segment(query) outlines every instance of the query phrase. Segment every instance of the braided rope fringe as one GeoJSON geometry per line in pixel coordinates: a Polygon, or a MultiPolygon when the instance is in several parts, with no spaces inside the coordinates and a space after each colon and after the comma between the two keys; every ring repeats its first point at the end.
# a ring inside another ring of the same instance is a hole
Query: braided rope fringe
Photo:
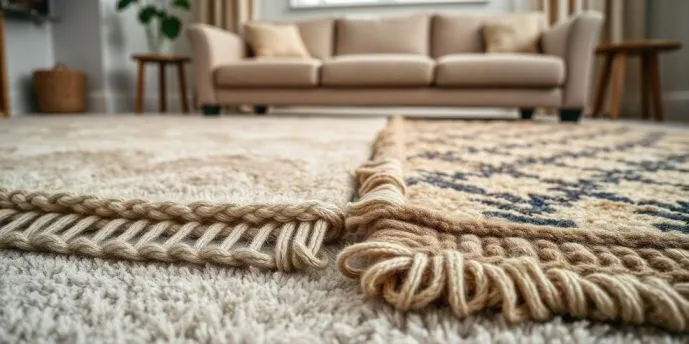
{"type": "Polygon", "coordinates": [[[21,190],[10,191],[0,188],[0,209],[14,209],[24,211],[40,211],[38,212],[90,215],[113,219],[120,218],[135,220],[140,219],[158,221],[193,222],[219,222],[226,223],[245,222],[251,224],[261,224],[267,221],[286,223],[296,221],[313,221],[322,219],[333,225],[335,230],[328,235],[328,240],[333,240],[341,235],[339,229],[343,226],[344,218],[341,210],[336,207],[323,204],[316,201],[293,204],[213,204],[205,202],[196,202],[189,204],[181,204],[173,202],[150,202],[142,200],[125,200],[109,199],[86,195],[73,195],[66,193],[58,193],[52,194],[40,192],[29,192],[21,190]]]}
{"type": "Polygon", "coordinates": [[[329,260],[320,250],[323,245],[340,237],[344,223],[342,210],[315,202],[294,205],[290,204],[246,205],[196,203],[184,205],[169,202],[151,203],[139,200],[125,201],[104,199],[96,197],[0,190],[0,248],[11,248],[134,260],[183,261],[197,264],[212,263],[231,266],[249,266],[286,271],[309,268],[324,268],[329,260]]]}
{"type": "Polygon", "coordinates": [[[546,321],[558,314],[603,321],[619,321],[630,324],[650,324],[678,332],[689,332],[689,239],[685,236],[669,234],[629,233],[619,236],[604,231],[572,230],[568,231],[490,221],[460,221],[429,210],[406,206],[406,186],[404,180],[404,126],[402,118],[393,118],[378,138],[373,159],[356,172],[361,185],[359,201],[349,205],[346,221],[346,230],[365,233],[367,240],[345,248],[337,258],[339,270],[348,277],[360,279],[364,293],[371,297],[381,298],[401,310],[416,310],[438,301],[448,303],[458,317],[465,317],[489,309],[499,309],[510,323],[528,320],[546,321]]]}

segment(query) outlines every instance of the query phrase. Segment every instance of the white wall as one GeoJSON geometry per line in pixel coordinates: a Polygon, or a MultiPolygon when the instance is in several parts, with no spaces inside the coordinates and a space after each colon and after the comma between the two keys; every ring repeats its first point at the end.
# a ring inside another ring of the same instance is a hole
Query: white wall
{"type": "Polygon", "coordinates": [[[87,112],[104,112],[107,108],[104,96],[104,69],[102,61],[103,57],[99,29],[100,25],[99,10],[99,1],[60,0],[54,2],[53,12],[60,20],[53,24],[52,33],[54,43],[54,54],[56,62],[63,63],[72,68],[81,70],[85,73],[88,81],[87,86],[87,112]]]}
{"type": "MultiPolygon", "coordinates": [[[[60,19],[52,24],[36,27],[32,23],[23,21],[8,23],[7,36],[11,80],[10,84],[13,91],[13,104],[28,104],[21,107],[23,113],[34,110],[25,98],[31,93],[25,91],[30,88],[26,77],[35,68],[51,67],[55,61],[67,64],[71,68],[80,69],[86,73],[88,80],[88,106],[87,111],[101,113],[133,112],[136,87],[137,67],[131,56],[136,53],[144,53],[149,51],[144,29],[137,20],[137,10],[133,7],[122,13],[115,12],[116,0],[60,0],[53,2],[53,13],[60,19]]],[[[145,103],[147,111],[158,111],[158,66],[149,65],[146,77],[146,93],[145,103]]],[[[176,70],[168,68],[167,77],[168,111],[179,111],[179,102],[176,70]]],[[[175,44],[169,44],[168,52],[190,55],[186,34],[182,34],[175,44]]],[[[186,25],[191,21],[191,14],[187,12],[178,13],[186,25]]],[[[191,83],[190,67],[188,67],[187,80],[191,83]]]]}
{"type": "MultiPolygon", "coordinates": [[[[687,64],[689,60],[689,21],[686,17],[689,12],[689,0],[672,0],[654,1],[648,0],[647,34],[651,38],[673,39],[682,42],[683,46],[682,50],[667,54],[662,54],[660,58],[662,69],[661,73],[663,82],[666,116],[668,120],[689,122],[689,68],[687,64]]],[[[633,92],[638,90],[629,90],[633,92]]]]}
{"type": "Polygon", "coordinates": [[[265,20],[294,19],[304,18],[334,16],[379,15],[399,13],[418,12],[432,12],[447,11],[470,12],[494,12],[496,13],[518,11],[528,8],[528,0],[489,0],[485,1],[448,3],[444,4],[440,3],[424,5],[424,4],[385,6],[335,7],[307,8],[290,8],[290,0],[261,0],[259,18],[265,20]]]}
{"type": "Polygon", "coordinates": [[[6,67],[7,68],[11,115],[21,115],[36,111],[36,105],[34,100],[31,81],[33,72],[37,69],[52,68],[54,64],[53,51],[53,43],[50,23],[38,24],[26,20],[5,18],[5,51],[7,60],[6,67]]]}
{"type": "MultiPolygon", "coordinates": [[[[138,22],[136,8],[131,8],[122,13],[116,13],[115,8],[116,0],[100,0],[101,6],[100,12],[101,22],[100,32],[103,45],[103,59],[105,74],[105,88],[109,103],[109,112],[132,112],[134,108],[137,72],[137,67],[131,56],[136,53],[144,53],[149,51],[144,27],[138,22]]],[[[147,66],[145,102],[146,111],[158,111],[158,67],[150,64],[147,66]]],[[[168,111],[180,111],[176,68],[168,67],[166,71],[168,103],[168,111]]],[[[189,56],[190,50],[184,31],[174,43],[168,42],[166,48],[168,52],[189,56]]],[[[177,11],[185,26],[191,22],[191,12],[177,11]]],[[[187,88],[191,89],[191,83],[190,67],[187,66],[187,88]]],[[[187,92],[188,97],[192,92],[187,92]]]]}

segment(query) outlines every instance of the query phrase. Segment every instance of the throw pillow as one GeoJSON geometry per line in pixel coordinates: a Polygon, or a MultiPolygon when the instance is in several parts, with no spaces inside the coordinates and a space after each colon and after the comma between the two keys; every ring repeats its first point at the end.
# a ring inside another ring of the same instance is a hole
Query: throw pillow
{"type": "Polygon", "coordinates": [[[488,53],[539,53],[539,44],[541,35],[545,28],[545,21],[542,15],[534,13],[511,15],[499,18],[491,19],[484,24],[483,31],[484,44],[488,53]]]}
{"type": "Polygon", "coordinates": [[[246,38],[256,57],[301,57],[308,58],[310,55],[296,25],[288,24],[259,24],[254,23],[245,25],[244,29],[246,38]]]}

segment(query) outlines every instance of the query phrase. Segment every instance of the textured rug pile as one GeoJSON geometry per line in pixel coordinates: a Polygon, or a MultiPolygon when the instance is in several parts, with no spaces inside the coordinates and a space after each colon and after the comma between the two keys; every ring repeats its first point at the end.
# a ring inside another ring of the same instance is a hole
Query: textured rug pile
{"type": "Polygon", "coordinates": [[[0,245],[0,320],[0,338],[13,342],[65,341],[70,342],[106,341],[331,342],[393,341],[548,342],[683,340],[677,333],[689,331],[689,138],[686,133],[656,128],[598,123],[572,125],[536,122],[393,120],[329,118],[269,118],[100,117],[94,118],[28,118],[6,121],[0,129],[0,245]]]}
{"type": "Polygon", "coordinates": [[[165,117],[97,117],[93,118],[31,118],[8,121],[0,129],[0,246],[142,260],[209,262],[235,266],[247,265],[284,270],[325,266],[328,258],[319,254],[323,243],[337,239],[342,233],[345,205],[355,193],[352,171],[369,157],[372,138],[384,124],[384,119],[341,120],[333,119],[293,119],[240,118],[213,121],[205,118],[165,117]]]}
{"type": "MultiPolygon", "coordinates": [[[[0,253],[0,342],[15,343],[156,343],[161,342],[194,343],[453,343],[598,343],[682,343],[682,338],[652,328],[636,327],[619,327],[606,323],[558,318],[544,323],[530,322],[511,324],[500,314],[489,313],[459,319],[448,307],[432,305],[418,312],[402,312],[387,304],[365,296],[356,281],[343,277],[332,263],[324,269],[287,272],[227,267],[214,264],[201,265],[148,262],[81,257],[73,255],[54,255],[6,250],[0,253]]],[[[334,254],[340,250],[326,247],[326,253],[334,254]]]]}

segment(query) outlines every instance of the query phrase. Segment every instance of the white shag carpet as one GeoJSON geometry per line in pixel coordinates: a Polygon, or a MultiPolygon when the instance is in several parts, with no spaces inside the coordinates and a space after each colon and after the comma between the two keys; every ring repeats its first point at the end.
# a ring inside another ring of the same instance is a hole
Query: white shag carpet
{"type": "MultiPolygon", "coordinates": [[[[0,342],[137,343],[171,342],[234,343],[436,343],[465,341],[469,343],[617,343],[682,342],[687,340],[655,329],[624,327],[585,321],[567,321],[559,318],[547,323],[528,322],[511,326],[499,315],[491,314],[459,320],[446,306],[433,307],[418,313],[404,314],[379,301],[365,298],[357,282],[343,277],[332,263],[324,270],[310,270],[293,273],[274,272],[255,269],[227,268],[210,264],[205,266],[148,262],[119,261],[5,250],[0,252],[0,342]]],[[[330,246],[329,251],[332,257],[338,249],[330,246]]]]}

